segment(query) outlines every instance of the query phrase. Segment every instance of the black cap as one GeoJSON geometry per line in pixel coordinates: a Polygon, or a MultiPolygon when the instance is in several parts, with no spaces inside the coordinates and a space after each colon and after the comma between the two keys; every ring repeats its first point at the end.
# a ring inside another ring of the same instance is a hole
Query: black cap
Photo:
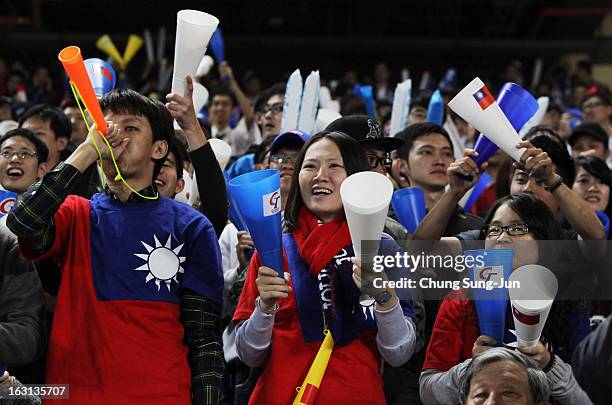
{"type": "Polygon", "coordinates": [[[338,118],[327,126],[326,130],[342,132],[347,134],[363,145],[373,145],[381,147],[387,152],[397,149],[403,145],[404,141],[400,139],[391,137],[385,137],[382,126],[370,116],[364,115],[351,115],[338,118]]]}
{"type": "Polygon", "coordinates": [[[598,141],[603,143],[607,149],[608,143],[608,136],[606,132],[602,127],[602,126],[596,123],[582,123],[575,128],[568,139],[568,142],[572,147],[574,144],[581,135],[587,135],[592,137],[598,141]]]}

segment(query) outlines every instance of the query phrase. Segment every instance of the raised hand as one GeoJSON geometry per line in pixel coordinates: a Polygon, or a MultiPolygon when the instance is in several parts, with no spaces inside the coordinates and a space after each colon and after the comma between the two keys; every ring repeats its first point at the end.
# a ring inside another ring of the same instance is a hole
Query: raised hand
{"type": "Polygon", "coordinates": [[[166,96],[166,98],[169,102],[165,105],[171,115],[177,122],[183,131],[187,132],[197,130],[201,130],[197,118],[193,103],[193,79],[188,75],[186,78],[185,95],[180,95],[175,93],[171,93],[166,96]]]}
{"type": "Polygon", "coordinates": [[[268,267],[261,266],[258,271],[258,276],[256,280],[257,287],[261,298],[261,305],[263,310],[271,310],[274,306],[275,303],[278,298],[286,298],[292,289],[288,284],[290,277],[289,273],[285,273],[285,279],[281,278],[276,271],[268,267]]]}
{"type": "Polygon", "coordinates": [[[477,152],[471,149],[465,149],[464,156],[452,162],[447,170],[447,174],[449,178],[449,185],[450,189],[458,194],[463,194],[476,184],[480,175],[487,164],[483,164],[482,168],[479,168],[473,158],[479,156],[477,152]]]}

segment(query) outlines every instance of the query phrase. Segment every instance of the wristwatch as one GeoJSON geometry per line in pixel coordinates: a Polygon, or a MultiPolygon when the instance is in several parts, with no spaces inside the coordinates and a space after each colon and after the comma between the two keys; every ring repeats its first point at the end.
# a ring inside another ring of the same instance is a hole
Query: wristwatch
{"type": "Polygon", "coordinates": [[[392,296],[389,292],[385,290],[377,294],[374,298],[377,304],[382,305],[383,305],[387,303],[391,300],[392,296]]]}
{"type": "Polygon", "coordinates": [[[558,179],[552,185],[545,187],[545,189],[546,191],[551,193],[553,192],[563,184],[563,179],[562,177],[558,175],[558,179]]]}

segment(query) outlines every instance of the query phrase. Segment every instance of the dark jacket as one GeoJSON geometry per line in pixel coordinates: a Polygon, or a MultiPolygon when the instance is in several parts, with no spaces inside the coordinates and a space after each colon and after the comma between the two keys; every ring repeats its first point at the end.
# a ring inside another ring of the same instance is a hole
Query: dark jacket
{"type": "Polygon", "coordinates": [[[4,227],[0,225],[0,366],[12,367],[25,365],[34,361],[42,354],[45,346],[43,321],[45,301],[41,284],[36,273],[30,264],[23,259],[19,252],[16,238],[4,227]]]}

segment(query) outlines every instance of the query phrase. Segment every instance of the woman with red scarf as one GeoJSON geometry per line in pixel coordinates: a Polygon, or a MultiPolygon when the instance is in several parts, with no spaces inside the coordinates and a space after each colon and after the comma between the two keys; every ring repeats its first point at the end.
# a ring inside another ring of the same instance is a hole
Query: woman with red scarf
{"type": "MultiPolygon", "coordinates": [[[[350,174],[368,170],[366,156],[358,143],[347,135],[337,132],[322,132],[312,137],[304,146],[297,157],[290,191],[285,211],[286,233],[282,234],[285,257],[284,280],[274,270],[263,266],[257,252],[251,261],[245,284],[234,318],[239,324],[236,336],[236,347],[241,360],[251,367],[266,366],[248,403],[255,404],[291,404],[315,357],[324,337],[324,330],[329,330],[334,340],[334,347],[314,404],[385,404],[380,371],[383,359],[395,366],[403,365],[414,353],[416,343],[413,305],[410,300],[400,300],[393,289],[382,290],[375,294],[372,306],[361,306],[360,298],[361,269],[352,258],[354,254],[340,194],[340,185],[350,174]]],[[[393,241],[382,239],[381,254],[393,254],[398,248],[393,241]]]]}

